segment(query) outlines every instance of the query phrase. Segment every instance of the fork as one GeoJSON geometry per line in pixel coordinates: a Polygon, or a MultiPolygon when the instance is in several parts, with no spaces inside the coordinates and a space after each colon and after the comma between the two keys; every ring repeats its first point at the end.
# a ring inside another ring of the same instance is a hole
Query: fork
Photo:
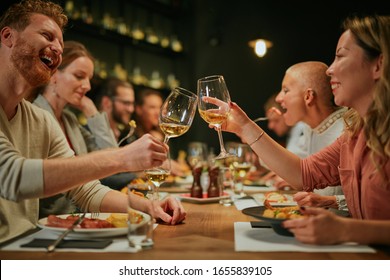
{"type": "MultiPolygon", "coordinates": [[[[271,114],[275,113],[280,116],[282,115],[282,113],[279,109],[275,107],[272,107],[266,112],[271,114]]],[[[268,120],[270,118],[266,117],[259,117],[253,120],[255,122],[268,120]]]]}
{"type": "Polygon", "coordinates": [[[91,219],[98,219],[99,215],[99,212],[91,212],[90,215],[91,215],[91,219]]]}
{"type": "Polygon", "coordinates": [[[268,117],[259,117],[253,120],[255,122],[268,120],[268,117]]]}
{"type": "Polygon", "coordinates": [[[128,134],[121,139],[120,140],[118,143],[118,146],[120,146],[123,142],[134,134],[135,128],[135,124],[134,126],[131,122],[129,123],[130,127],[128,134]]]}

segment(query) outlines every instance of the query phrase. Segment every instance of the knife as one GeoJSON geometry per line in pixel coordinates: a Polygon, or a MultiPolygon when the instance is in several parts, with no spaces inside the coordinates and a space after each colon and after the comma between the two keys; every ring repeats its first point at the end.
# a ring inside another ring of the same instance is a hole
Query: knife
{"type": "Polygon", "coordinates": [[[74,228],[80,224],[81,224],[85,217],[86,213],[81,214],[78,219],[65,231],[50,245],[47,247],[47,251],[49,252],[53,252],[58,245],[68,234],[74,230],[74,228]]]}

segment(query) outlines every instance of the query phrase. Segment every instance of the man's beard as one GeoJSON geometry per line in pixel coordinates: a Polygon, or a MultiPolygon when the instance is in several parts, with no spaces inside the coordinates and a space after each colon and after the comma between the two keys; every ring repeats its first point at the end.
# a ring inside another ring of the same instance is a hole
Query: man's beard
{"type": "Polygon", "coordinates": [[[45,66],[42,65],[42,62],[39,57],[38,52],[32,46],[28,44],[26,40],[19,38],[16,43],[10,58],[14,66],[18,71],[33,88],[44,85],[48,83],[52,74],[50,70],[44,69],[45,66]]]}
{"type": "Polygon", "coordinates": [[[124,121],[121,115],[122,114],[119,114],[115,106],[115,104],[113,107],[112,116],[115,122],[119,124],[128,125],[128,123],[130,119],[130,116],[128,121],[124,121]]]}

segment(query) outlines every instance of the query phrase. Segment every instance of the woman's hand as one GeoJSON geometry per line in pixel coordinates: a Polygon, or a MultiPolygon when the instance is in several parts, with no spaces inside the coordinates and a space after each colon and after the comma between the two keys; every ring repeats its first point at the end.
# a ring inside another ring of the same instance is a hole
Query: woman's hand
{"type": "MultiPolygon", "coordinates": [[[[226,111],[227,106],[231,107],[230,108],[230,112],[227,120],[222,123],[221,130],[234,133],[240,136],[242,131],[243,126],[251,122],[254,124],[247,115],[236,103],[232,102],[226,103],[218,99],[209,97],[203,97],[204,101],[215,105],[223,109],[214,109],[217,110],[221,110],[226,111]]],[[[214,128],[214,125],[209,124],[209,128],[214,128]]]]}
{"type": "Polygon", "coordinates": [[[87,118],[91,117],[97,114],[98,112],[98,111],[95,104],[94,103],[89,97],[85,96],[84,95],[81,99],[79,106],[73,106],[75,107],[81,111],[87,118]]]}
{"type": "Polygon", "coordinates": [[[293,199],[297,202],[299,206],[322,207],[329,207],[336,208],[337,210],[338,207],[335,196],[324,196],[311,192],[296,192],[298,193],[294,194],[293,199]]]}
{"type": "Polygon", "coordinates": [[[182,205],[179,201],[172,197],[169,196],[163,200],[159,201],[152,200],[152,209],[150,209],[150,214],[156,219],[160,219],[164,222],[172,225],[180,223],[185,219],[186,215],[187,214],[182,205]]]}
{"type": "Polygon", "coordinates": [[[324,245],[343,243],[343,235],[345,223],[345,218],[336,215],[327,210],[321,208],[301,207],[301,212],[309,217],[287,220],[283,222],[283,226],[292,232],[297,240],[304,243],[324,245]]]}

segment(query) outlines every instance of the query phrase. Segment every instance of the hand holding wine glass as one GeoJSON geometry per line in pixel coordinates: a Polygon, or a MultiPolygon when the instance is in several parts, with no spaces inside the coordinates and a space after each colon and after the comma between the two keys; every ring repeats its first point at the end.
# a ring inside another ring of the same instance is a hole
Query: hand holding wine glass
{"type": "Polygon", "coordinates": [[[222,136],[221,128],[221,124],[228,118],[230,111],[229,103],[230,101],[230,96],[225,82],[223,76],[219,75],[215,75],[199,79],[197,85],[197,91],[199,99],[198,109],[201,116],[207,123],[211,124],[216,127],[218,134],[220,146],[220,154],[214,159],[223,159],[232,156],[225,149],[222,136]]]}
{"type": "MultiPolygon", "coordinates": [[[[159,123],[160,127],[164,134],[164,143],[167,143],[170,138],[177,137],[182,135],[187,132],[192,123],[196,111],[197,103],[197,97],[194,93],[182,88],[175,88],[165,100],[160,110],[159,123]]],[[[156,189],[156,195],[158,200],[158,189],[162,183],[170,173],[171,165],[169,153],[167,159],[161,166],[144,171],[147,179],[155,185],[156,189]]]]}

